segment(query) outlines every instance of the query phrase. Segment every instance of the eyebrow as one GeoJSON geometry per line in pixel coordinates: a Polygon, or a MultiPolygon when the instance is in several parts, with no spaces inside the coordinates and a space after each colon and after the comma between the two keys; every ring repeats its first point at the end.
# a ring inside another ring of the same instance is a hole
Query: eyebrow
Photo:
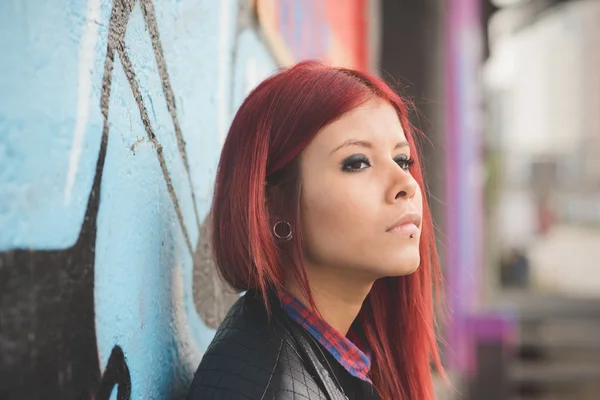
{"type": "MultiPolygon", "coordinates": [[[[332,154],[337,151],[343,148],[351,146],[359,146],[367,148],[371,148],[373,147],[372,143],[368,141],[362,140],[348,139],[350,140],[347,140],[339,146],[332,150],[330,154],[332,154]]],[[[398,142],[394,148],[395,149],[397,149],[409,146],[409,145],[408,141],[404,140],[405,141],[398,142]]]]}

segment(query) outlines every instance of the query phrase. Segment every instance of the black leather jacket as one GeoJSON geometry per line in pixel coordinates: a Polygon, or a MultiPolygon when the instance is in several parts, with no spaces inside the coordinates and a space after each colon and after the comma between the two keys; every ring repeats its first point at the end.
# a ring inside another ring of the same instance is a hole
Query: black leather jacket
{"type": "Polygon", "coordinates": [[[187,400],[347,400],[376,400],[380,399],[373,386],[351,375],[309,334],[299,325],[286,316],[278,301],[270,301],[272,317],[268,319],[262,299],[256,291],[249,291],[234,304],[217,331],[213,340],[202,359],[188,393],[187,400]]]}

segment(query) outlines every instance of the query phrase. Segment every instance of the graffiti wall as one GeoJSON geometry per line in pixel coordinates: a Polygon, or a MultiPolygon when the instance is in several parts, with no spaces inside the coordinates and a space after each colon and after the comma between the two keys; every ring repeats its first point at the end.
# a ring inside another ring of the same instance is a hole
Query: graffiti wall
{"type": "Polygon", "coordinates": [[[370,30],[374,17],[371,13],[373,0],[253,0],[265,37],[272,49],[274,55],[281,64],[286,65],[308,58],[318,58],[330,64],[350,67],[366,71],[372,63],[369,56],[370,30]]]}
{"type": "Polygon", "coordinates": [[[168,399],[181,397],[222,316],[236,296],[222,289],[210,263],[205,224],[220,147],[233,113],[247,92],[277,67],[256,31],[249,0],[83,0],[79,1],[39,0],[0,2],[0,238],[0,399],[168,399]]]}

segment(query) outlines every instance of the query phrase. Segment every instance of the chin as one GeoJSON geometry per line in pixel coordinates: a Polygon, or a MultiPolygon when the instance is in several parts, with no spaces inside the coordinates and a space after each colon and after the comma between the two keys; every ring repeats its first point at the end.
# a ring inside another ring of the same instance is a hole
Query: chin
{"type": "Polygon", "coordinates": [[[408,265],[406,269],[404,270],[402,275],[409,275],[417,271],[420,265],[420,259],[417,260],[417,261],[408,265]]]}
{"type": "Polygon", "coordinates": [[[386,276],[402,276],[409,275],[413,273],[418,270],[420,263],[420,256],[418,253],[414,255],[412,254],[405,254],[401,257],[397,257],[392,264],[387,263],[388,265],[387,272],[386,276]]]}

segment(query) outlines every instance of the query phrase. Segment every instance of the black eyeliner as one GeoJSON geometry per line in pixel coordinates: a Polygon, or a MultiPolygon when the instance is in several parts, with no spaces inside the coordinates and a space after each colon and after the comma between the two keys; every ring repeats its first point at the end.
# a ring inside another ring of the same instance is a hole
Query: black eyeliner
{"type": "Polygon", "coordinates": [[[356,169],[348,168],[354,165],[358,164],[363,163],[370,166],[370,160],[363,154],[354,154],[344,159],[341,163],[341,170],[345,172],[358,172],[364,169],[356,169]]]}

